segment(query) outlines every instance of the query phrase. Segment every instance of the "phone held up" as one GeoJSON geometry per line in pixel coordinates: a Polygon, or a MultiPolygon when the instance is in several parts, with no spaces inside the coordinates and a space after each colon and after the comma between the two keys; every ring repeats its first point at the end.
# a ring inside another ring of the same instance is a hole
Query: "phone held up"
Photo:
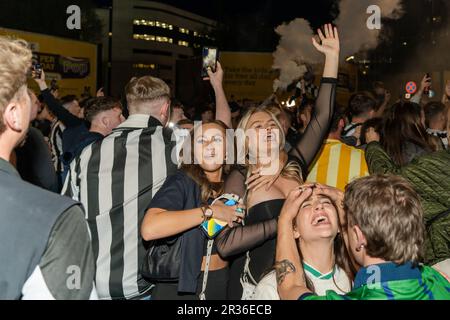
{"type": "Polygon", "coordinates": [[[42,72],[42,68],[41,64],[36,63],[38,64],[33,64],[32,68],[33,74],[33,78],[38,79],[41,77],[42,72]]]}
{"type": "Polygon", "coordinates": [[[202,78],[208,77],[208,68],[210,68],[212,72],[215,72],[217,67],[218,55],[219,53],[218,48],[212,47],[203,47],[202,54],[202,70],[201,74],[202,78]]]}

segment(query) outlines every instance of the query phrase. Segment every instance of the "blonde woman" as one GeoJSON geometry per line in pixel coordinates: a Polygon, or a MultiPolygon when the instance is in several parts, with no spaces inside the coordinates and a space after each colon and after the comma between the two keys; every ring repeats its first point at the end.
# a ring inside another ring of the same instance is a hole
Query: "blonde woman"
{"type": "Polygon", "coordinates": [[[229,299],[240,299],[242,295],[241,275],[244,269],[245,262],[249,261],[249,269],[252,277],[258,282],[262,274],[273,265],[276,245],[276,221],[285,200],[290,191],[302,184],[307,175],[308,167],[318,151],[327,132],[333,112],[339,60],[339,40],[337,30],[330,25],[326,25],[323,32],[318,30],[320,45],[313,37],[313,43],[317,50],[325,55],[325,66],[317,103],[310,122],[301,139],[288,154],[284,152],[285,137],[280,124],[275,115],[270,112],[267,107],[251,108],[240,122],[239,128],[248,133],[245,147],[246,165],[231,172],[226,182],[225,192],[237,194],[245,198],[248,214],[245,220],[245,226],[239,226],[225,230],[218,238],[218,252],[224,258],[234,258],[230,272],[229,299]],[[249,250],[249,259],[246,254],[249,250]]]}

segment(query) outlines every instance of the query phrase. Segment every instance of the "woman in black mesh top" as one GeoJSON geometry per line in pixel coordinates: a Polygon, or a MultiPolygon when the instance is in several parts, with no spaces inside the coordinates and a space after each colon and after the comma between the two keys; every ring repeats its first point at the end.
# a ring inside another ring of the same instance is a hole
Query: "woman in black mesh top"
{"type": "Polygon", "coordinates": [[[311,120],[302,137],[287,155],[283,150],[285,141],[280,124],[274,115],[264,107],[253,108],[248,111],[239,124],[239,129],[244,130],[246,134],[245,149],[246,165],[233,170],[227,179],[225,186],[225,193],[233,193],[245,198],[248,214],[245,220],[245,226],[237,226],[225,229],[217,238],[218,251],[221,256],[228,259],[233,258],[230,273],[230,278],[228,298],[235,300],[242,298],[242,286],[240,282],[246,259],[246,252],[249,251],[250,261],[249,267],[251,275],[258,282],[264,272],[273,265],[275,256],[277,220],[285,199],[291,190],[303,184],[307,174],[308,168],[319,150],[327,134],[334,108],[339,59],[339,40],[337,30],[330,25],[326,25],[323,32],[318,29],[319,43],[313,38],[313,44],[317,50],[325,55],[325,65],[319,93],[311,120]]]}

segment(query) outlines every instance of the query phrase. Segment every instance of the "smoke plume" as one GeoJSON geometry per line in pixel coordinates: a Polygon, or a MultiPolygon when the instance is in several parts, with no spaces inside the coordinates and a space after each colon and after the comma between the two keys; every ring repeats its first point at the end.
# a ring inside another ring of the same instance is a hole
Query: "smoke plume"
{"type": "MultiPolygon", "coordinates": [[[[382,30],[370,30],[367,26],[367,21],[370,16],[367,12],[368,7],[372,5],[377,5],[381,10],[381,18],[398,19],[403,15],[402,5],[401,0],[340,0],[340,14],[336,22],[339,32],[341,43],[341,60],[362,50],[367,50],[376,48],[379,42],[379,37],[382,30]]],[[[274,60],[273,69],[279,70],[280,74],[279,79],[274,81],[274,92],[278,89],[284,90],[295,80],[303,76],[306,71],[305,63],[311,64],[320,63],[323,59],[313,46],[311,39],[313,33],[307,21],[303,19],[297,18],[290,22],[279,26],[274,30],[280,37],[279,45],[274,53],[274,60]]]]}

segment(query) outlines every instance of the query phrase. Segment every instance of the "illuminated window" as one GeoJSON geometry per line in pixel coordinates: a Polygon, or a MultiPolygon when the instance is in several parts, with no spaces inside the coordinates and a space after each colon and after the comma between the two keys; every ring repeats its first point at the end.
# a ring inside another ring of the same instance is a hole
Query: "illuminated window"
{"type": "Polygon", "coordinates": [[[155,64],[150,64],[140,63],[136,63],[138,64],[133,64],[133,68],[140,69],[154,69],[156,68],[155,64]]]}
{"type": "Polygon", "coordinates": [[[183,46],[188,47],[189,45],[189,43],[185,41],[178,41],[178,45],[181,46],[183,46]]]}
{"type": "Polygon", "coordinates": [[[194,36],[197,36],[195,37],[199,36],[198,32],[196,31],[194,31],[194,36]]]}
{"type": "Polygon", "coordinates": [[[138,40],[155,41],[156,39],[157,38],[153,35],[141,34],[133,34],[133,38],[137,40],[138,40]]]}
{"type": "Polygon", "coordinates": [[[133,22],[134,25],[141,25],[155,27],[155,26],[161,28],[172,30],[173,30],[173,25],[166,23],[158,21],[149,20],[143,19],[134,19],[133,22]]]}
{"type": "Polygon", "coordinates": [[[183,28],[179,28],[179,32],[184,34],[188,34],[191,32],[187,29],[183,28]]]}

